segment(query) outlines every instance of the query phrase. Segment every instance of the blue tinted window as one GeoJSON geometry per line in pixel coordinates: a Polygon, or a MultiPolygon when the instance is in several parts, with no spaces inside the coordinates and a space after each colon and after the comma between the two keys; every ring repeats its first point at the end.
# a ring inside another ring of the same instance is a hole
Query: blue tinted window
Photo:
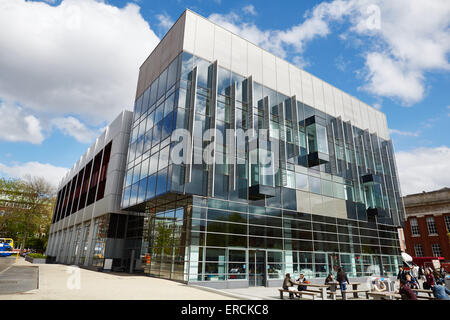
{"type": "Polygon", "coordinates": [[[148,174],[151,175],[157,172],[158,164],[159,153],[156,153],[150,157],[149,172],[148,174]]]}
{"type": "Polygon", "coordinates": [[[196,113],[202,114],[205,115],[206,113],[206,104],[207,100],[205,96],[197,94],[196,101],[196,113]]]}
{"type": "Polygon", "coordinates": [[[150,107],[151,106],[155,103],[157,99],[157,95],[158,79],[155,79],[151,86],[150,96],[149,103],[150,107]]]}
{"type": "Polygon", "coordinates": [[[192,54],[185,52],[183,52],[181,56],[181,79],[187,80],[188,78],[188,74],[192,71],[194,64],[194,57],[192,54]]]}
{"type": "Polygon", "coordinates": [[[186,101],[186,89],[181,88],[179,89],[178,100],[178,107],[181,108],[189,108],[189,103],[190,102],[186,101]]]}
{"type": "Polygon", "coordinates": [[[138,183],[135,183],[131,188],[130,201],[129,205],[131,206],[136,204],[137,199],[138,183]]]}
{"type": "Polygon", "coordinates": [[[160,195],[167,191],[167,169],[165,169],[163,170],[158,172],[157,176],[157,180],[156,195],[160,195]]]}
{"type": "Polygon", "coordinates": [[[130,183],[134,183],[138,181],[139,180],[140,172],[140,164],[138,164],[138,165],[134,167],[133,171],[133,175],[132,182],[130,183]]]}
{"type": "Polygon", "coordinates": [[[163,119],[164,111],[164,103],[162,103],[156,108],[155,115],[154,123],[157,123],[163,119]]]}
{"type": "Polygon", "coordinates": [[[170,89],[176,81],[177,78],[178,64],[179,57],[176,57],[171,63],[168,68],[167,83],[167,88],[170,89]]]}
{"type": "Polygon", "coordinates": [[[147,178],[140,180],[139,184],[139,188],[137,200],[137,203],[140,203],[144,201],[146,196],[147,178]]]}
{"type": "Polygon", "coordinates": [[[131,186],[130,186],[126,188],[125,188],[123,192],[122,203],[122,207],[127,207],[129,205],[130,195],[131,186]]]}
{"type": "Polygon", "coordinates": [[[155,113],[154,111],[152,112],[147,116],[147,120],[146,129],[147,131],[151,131],[150,130],[154,125],[155,113]]]}
{"type": "Polygon", "coordinates": [[[197,67],[197,83],[198,87],[207,88],[208,88],[208,71],[210,64],[211,63],[207,61],[197,57],[195,60],[195,63],[197,67]]]}
{"type": "Polygon", "coordinates": [[[154,198],[153,197],[155,196],[156,184],[156,174],[155,174],[148,177],[147,182],[146,199],[154,198]]]}
{"type": "Polygon", "coordinates": [[[217,89],[217,93],[222,95],[226,95],[229,96],[230,94],[231,76],[231,71],[218,67],[218,73],[217,78],[218,76],[217,89]]]}
{"type": "Polygon", "coordinates": [[[161,74],[159,78],[158,87],[158,92],[157,99],[158,99],[164,95],[166,91],[167,75],[167,67],[161,74]]]}
{"type": "Polygon", "coordinates": [[[162,137],[161,139],[163,140],[168,137],[171,133],[172,131],[173,117],[173,113],[170,113],[169,115],[164,118],[163,123],[162,133],[162,137]]]}
{"type": "Polygon", "coordinates": [[[168,115],[172,110],[173,112],[175,100],[175,93],[174,93],[168,97],[165,102],[164,112],[164,116],[168,115]]]}
{"type": "Polygon", "coordinates": [[[135,109],[134,107],[135,113],[135,118],[136,120],[139,116],[141,112],[143,96],[142,94],[136,101],[135,104],[135,109]]]}
{"type": "Polygon", "coordinates": [[[243,82],[245,79],[245,78],[233,73],[232,74],[232,83],[236,83],[236,93],[235,97],[237,101],[242,101],[243,97],[243,88],[244,90],[243,82]]]}
{"type": "Polygon", "coordinates": [[[133,169],[131,169],[127,171],[126,178],[126,184],[124,185],[128,186],[131,185],[132,181],[133,169]]]}
{"type": "Polygon", "coordinates": [[[151,147],[152,139],[152,130],[151,130],[147,132],[144,138],[144,147],[143,151],[144,153],[148,151],[151,147]]]}
{"type": "Polygon", "coordinates": [[[259,84],[255,82],[253,82],[253,105],[256,106],[257,106],[257,102],[262,99],[263,95],[262,89],[262,85],[259,84]]]}
{"type": "Polygon", "coordinates": [[[148,87],[146,91],[145,91],[143,95],[143,99],[142,106],[140,114],[141,114],[145,113],[149,106],[150,92],[150,87],[148,87]]]}
{"type": "Polygon", "coordinates": [[[167,167],[169,162],[169,150],[170,150],[169,146],[167,146],[160,151],[159,156],[158,169],[159,171],[167,167]]]}
{"type": "Polygon", "coordinates": [[[152,142],[152,146],[155,146],[158,142],[159,144],[160,140],[162,132],[162,122],[159,122],[155,127],[154,125],[153,131],[152,142]]]}

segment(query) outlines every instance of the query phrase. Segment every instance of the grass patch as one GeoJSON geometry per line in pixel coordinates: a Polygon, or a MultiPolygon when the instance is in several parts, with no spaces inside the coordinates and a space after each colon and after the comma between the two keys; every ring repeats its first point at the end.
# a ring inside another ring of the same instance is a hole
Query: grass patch
{"type": "Polygon", "coordinates": [[[44,259],[48,258],[45,256],[47,255],[45,255],[38,253],[31,253],[27,255],[31,258],[44,259]]]}

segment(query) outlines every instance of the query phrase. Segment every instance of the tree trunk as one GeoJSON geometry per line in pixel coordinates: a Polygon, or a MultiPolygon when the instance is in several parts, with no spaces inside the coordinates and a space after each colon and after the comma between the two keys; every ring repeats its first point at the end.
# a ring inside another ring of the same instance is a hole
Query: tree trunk
{"type": "Polygon", "coordinates": [[[22,242],[20,250],[20,254],[23,254],[23,251],[25,246],[27,235],[25,232],[22,240],[22,242]]]}

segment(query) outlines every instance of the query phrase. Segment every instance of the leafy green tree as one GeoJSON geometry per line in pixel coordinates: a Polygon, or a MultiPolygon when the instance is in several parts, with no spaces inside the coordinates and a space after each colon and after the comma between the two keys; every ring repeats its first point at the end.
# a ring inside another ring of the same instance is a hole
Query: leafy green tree
{"type": "Polygon", "coordinates": [[[54,189],[43,177],[35,177],[27,176],[22,180],[11,180],[0,178],[1,204],[5,212],[0,218],[0,233],[5,237],[12,237],[16,243],[20,243],[21,252],[25,247],[30,242],[26,242],[34,238],[39,239],[33,242],[41,250],[45,249],[48,237],[55,200],[54,189]]]}

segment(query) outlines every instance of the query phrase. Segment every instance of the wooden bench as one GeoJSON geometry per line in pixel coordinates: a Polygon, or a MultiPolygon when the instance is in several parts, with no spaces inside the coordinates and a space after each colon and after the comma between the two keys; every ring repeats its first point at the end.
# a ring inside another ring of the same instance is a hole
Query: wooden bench
{"type": "Polygon", "coordinates": [[[435,297],[433,296],[426,296],[416,295],[418,300],[439,300],[435,297]]]}
{"type": "Polygon", "coordinates": [[[306,295],[311,296],[315,301],[316,296],[320,295],[322,293],[319,291],[305,290],[299,291],[295,290],[289,291],[291,290],[278,289],[280,293],[280,299],[284,299],[284,293],[289,293],[301,295],[300,296],[301,299],[302,295],[306,295]]]}
{"type": "MultiPolygon", "coordinates": [[[[323,290],[317,290],[307,289],[299,292],[305,292],[303,291],[309,292],[313,292],[317,293],[322,300],[325,300],[325,297],[323,296],[324,292],[323,290]]],[[[336,300],[336,292],[334,291],[326,291],[326,296],[331,296],[329,297],[333,300],[336,300]]]]}
{"type": "Polygon", "coordinates": [[[402,298],[400,294],[391,293],[387,292],[369,292],[368,291],[367,296],[372,297],[376,300],[390,300],[395,299],[399,300],[402,298]]]}
{"type": "Polygon", "coordinates": [[[411,289],[415,292],[422,293],[427,293],[429,297],[433,297],[432,296],[433,291],[432,290],[422,289],[411,289]]]}
{"type": "Polygon", "coordinates": [[[359,293],[365,293],[366,297],[366,299],[369,299],[369,295],[367,294],[371,291],[364,289],[361,289],[357,290],[345,290],[346,295],[348,293],[352,293],[354,294],[354,298],[359,298],[359,293]]]}

